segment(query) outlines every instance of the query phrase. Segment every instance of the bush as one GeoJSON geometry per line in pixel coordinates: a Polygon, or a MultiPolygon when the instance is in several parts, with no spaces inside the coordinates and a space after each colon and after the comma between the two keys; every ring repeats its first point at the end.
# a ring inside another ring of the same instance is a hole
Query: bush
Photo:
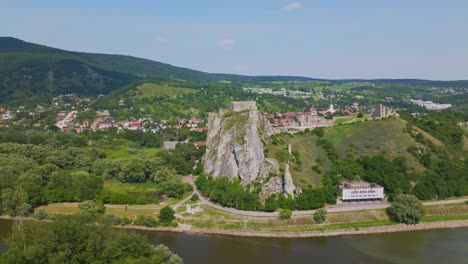
{"type": "Polygon", "coordinates": [[[124,226],[132,223],[132,220],[126,217],[123,217],[120,224],[122,226],[124,226]]]}
{"type": "Polygon", "coordinates": [[[199,198],[197,194],[193,194],[190,199],[190,200],[194,202],[199,200],[199,198]]]}
{"type": "Polygon", "coordinates": [[[316,128],[312,130],[314,134],[318,137],[320,137],[320,138],[324,136],[325,130],[323,127],[318,127],[320,128],[316,128]]]}
{"type": "Polygon", "coordinates": [[[175,212],[171,207],[167,206],[166,206],[160,210],[159,218],[160,222],[167,224],[168,223],[172,222],[175,218],[175,212]]]}
{"type": "Polygon", "coordinates": [[[323,208],[320,208],[314,213],[313,218],[316,223],[322,223],[326,220],[327,214],[327,210],[323,208]]]}
{"type": "Polygon", "coordinates": [[[421,218],[424,214],[424,209],[422,204],[415,196],[411,195],[399,194],[394,199],[391,206],[387,210],[389,217],[394,221],[407,224],[417,224],[421,218]]]}
{"type": "Polygon", "coordinates": [[[113,225],[121,225],[122,223],[122,218],[120,216],[112,214],[108,214],[110,215],[106,215],[106,217],[110,222],[113,225]]]}
{"type": "Polygon", "coordinates": [[[279,217],[281,220],[290,219],[292,215],[292,211],[289,209],[283,209],[280,211],[280,215],[279,217]]]}
{"type": "Polygon", "coordinates": [[[38,220],[42,220],[47,219],[48,216],[46,211],[41,209],[42,210],[40,210],[35,214],[35,218],[38,220]]]}
{"type": "Polygon", "coordinates": [[[154,217],[150,216],[138,215],[134,222],[135,225],[150,227],[154,227],[157,226],[157,222],[154,217]]]}

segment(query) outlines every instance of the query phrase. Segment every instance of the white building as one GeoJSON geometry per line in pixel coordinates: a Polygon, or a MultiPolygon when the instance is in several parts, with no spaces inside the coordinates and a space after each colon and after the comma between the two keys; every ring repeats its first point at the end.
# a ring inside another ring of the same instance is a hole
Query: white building
{"type": "Polygon", "coordinates": [[[357,182],[345,182],[340,188],[342,192],[342,202],[363,201],[369,201],[384,200],[384,188],[374,183],[370,183],[361,181],[357,182]]]}

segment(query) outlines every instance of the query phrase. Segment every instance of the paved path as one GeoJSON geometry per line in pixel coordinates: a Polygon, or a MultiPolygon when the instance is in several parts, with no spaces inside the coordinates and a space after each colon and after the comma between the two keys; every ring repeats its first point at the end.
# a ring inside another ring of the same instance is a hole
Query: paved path
{"type": "Polygon", "coordinates": [[[171,206],[171,208],[175,210],[176,209],[180,206],[184,204],[185,203],[190,200],[193,195],[193,193],[189,195],[185,198],[179,202],[171,206]]]}
{"type": "MultiPolygon", "coordinates": [[[[216,204],[207,199],[203,196],[192,182],[192,185],[194,189],[194,193],[198,195],[202,203],[219,210],[230,213],[235,214],[246,216],[259,217],[279,217],[279,212],[268,212],[250,211],[246,211],[240,210],[233,208],[224,207],[218,204],[216,204]]],[[[384,209],[390,207],[390,203],[386,202],[360,202],[358,203],[350,203],[333,205],[326,208],[328,212],[344,212],[366,210],[384,209]]],[[[423,205],[429,206],[432,205],[442,205],[449,204],[462,203],[468,201],[467,197],[462,199],[448,200],[428,202],[423,202],[423,205]]],[[[317,210],[305,210],[301,211],[293,211],[292,214],[293,217],[312,215],[317,210]]]]}
{"type": "MultiPolygon", "coordinates": [[[[193,194],[197,194],[202,204],[206,205],[225,212],[242,216],[257,217],[263,218],[272,217],[279,218],[279,212],[244,211],[233,208],[224,207],[218,204],[212,202],[203,196],[196,187],[193,181],[188,182],[193,186],[193,193],[176,204],[171,206],[174,210],[188,201],[193,194]]],[[[328,212],[345,212],[367,210],[385,209],[391,205],[387,202],[360,202],[358,203],[345,203],[327,206],[326,208],[328,212]]],[[[423,202],[423,205],[428,206],[461,203],[468,201],[468,198],[461,198],[463,199],[443,200],[439,201],[423,202]]],[[[162,208],[162,204],[157,205],[147,206],[127,206],[127,209],[138,210],[154,210],[162,208]]],[[[311,215],[317,210],[305,210],[301,211],[293,211],[291,216],[296,217],[311,215]]],[[[126,205],[112,205],[106,204],[105,208],[117,208],[124,209],[126,205]]]]}

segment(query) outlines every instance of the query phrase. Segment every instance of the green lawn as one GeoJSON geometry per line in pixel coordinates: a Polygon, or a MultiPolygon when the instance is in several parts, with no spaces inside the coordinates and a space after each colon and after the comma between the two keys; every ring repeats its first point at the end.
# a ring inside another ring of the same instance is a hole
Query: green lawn
{"type": "Polygon", "coordinates": [[[115,204],[158,204],[160,200],[155,193],[157,189],[157,185],[153,182],[139,183],[122,183],[116,180],[109,180],[104,183],[103,189],[99,197],[101,199],[106,203],[115,204]]]}
{"type": "Polygon", "coordinates": [[[196,93],[196,90],[186,88],[174,87],[171,86],[167,84],[166,84],[145,83],[137,87],[137,94],[134,98],[139,99],[159,96],[161,97],[172,96],[176,96],[185,94],[196,93]]]}
{"type": "Polygon", "coordinates": [[[134,149],[130,149],[124,146],[121,147],[121,148],[113,150],[107,150],[106,153],[106,158],[109,159],[122,159],[129,158],[133,155],[140,155],[138,154],[152,156],[157,153],[161,151],[163,149],[157,148],[150,148],[134,149]]]}
{"type": "Polygon", "coordinates": [[[336,124],[336,125],[340,124],[356,119],[356,117],[354,116],[348,116],[344,117],[341,117],[337,118],[334,124],[336,124]]]}

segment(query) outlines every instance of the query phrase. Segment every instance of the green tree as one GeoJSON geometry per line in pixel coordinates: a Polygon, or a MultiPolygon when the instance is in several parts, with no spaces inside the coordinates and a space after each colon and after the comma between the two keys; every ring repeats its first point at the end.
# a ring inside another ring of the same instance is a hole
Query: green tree
{"type": "Polygon", "coordinates": [[[265,199],[264,211],[269,212],[273,212],[277,210],[278,206],[277,200],[275,195],[272,195],[265,199]]]}
{"type": "Polygon", "coordinates": [[[79,205],[80,212],[84,215],[92,218],[96,218],[100,215],[104,214],[105,210],[105,208],[103,204],[101,203],[97,203],[93,201],[87,200],[80,204],[79,205]]]}
{"type": "Polygon", "coordinates": [[[314,213],[313,218],[316,223],[322,223],[326,220],[327,214],[327,210],[323,208],[320,208],[314,213]]]}
{"type": "Polygon", "coordinates": [[[175,212],[171,207],[167,206],[164,206],[160,211],[159,218],[160,222],[165,223],[163,224],[168,224],[172,222],[175,218],[175,212]]]}
{"type": "Polygon", "coordinates": [[[154,182],[158,184],[162,192],[171,197],[180,197],[184,194],[185,190],[184,185],[180,177],[177,175],[175,170],[164,167],[160,167],[158,171],[154,175],[154,182]]]}
{"type": "Polygon", "coordinates": [[[28,194],[20,187],[13,189],[10,188],[3,190],[1,198],[2,204],[2,211],[7,214],[13,217],[18,216],[28,216],[32,210],[32,206],[28,203],[29,199],[28,194]]]}
{"type": "Polygon", "coordinates": [[[417,224],[424,215],[424,209],[422,204],[414,195],[398,194],[394,199],[391,206],[387,210],[389,217],[393,220],[401,223],[410,224],[417,224]]]}
{"type": "Polygon", "coordinates": [[[71,216],[59,216],[55,221],[48,223],[29,221],[24,222],[7,240],[8,250],[0,255],[0,264],[14,264],[18,263],[31,264],[56,264],[67,263],[71,264],[88,263],[138,263],[177,264],[183,262],[181,258],[173,254],[164,246],[152,247],[143,235],[131,234],[125,231],[112,228],[106,221],[98,219],[92,222],[88,218],[81,215],[73,215],[71,216]]]}

